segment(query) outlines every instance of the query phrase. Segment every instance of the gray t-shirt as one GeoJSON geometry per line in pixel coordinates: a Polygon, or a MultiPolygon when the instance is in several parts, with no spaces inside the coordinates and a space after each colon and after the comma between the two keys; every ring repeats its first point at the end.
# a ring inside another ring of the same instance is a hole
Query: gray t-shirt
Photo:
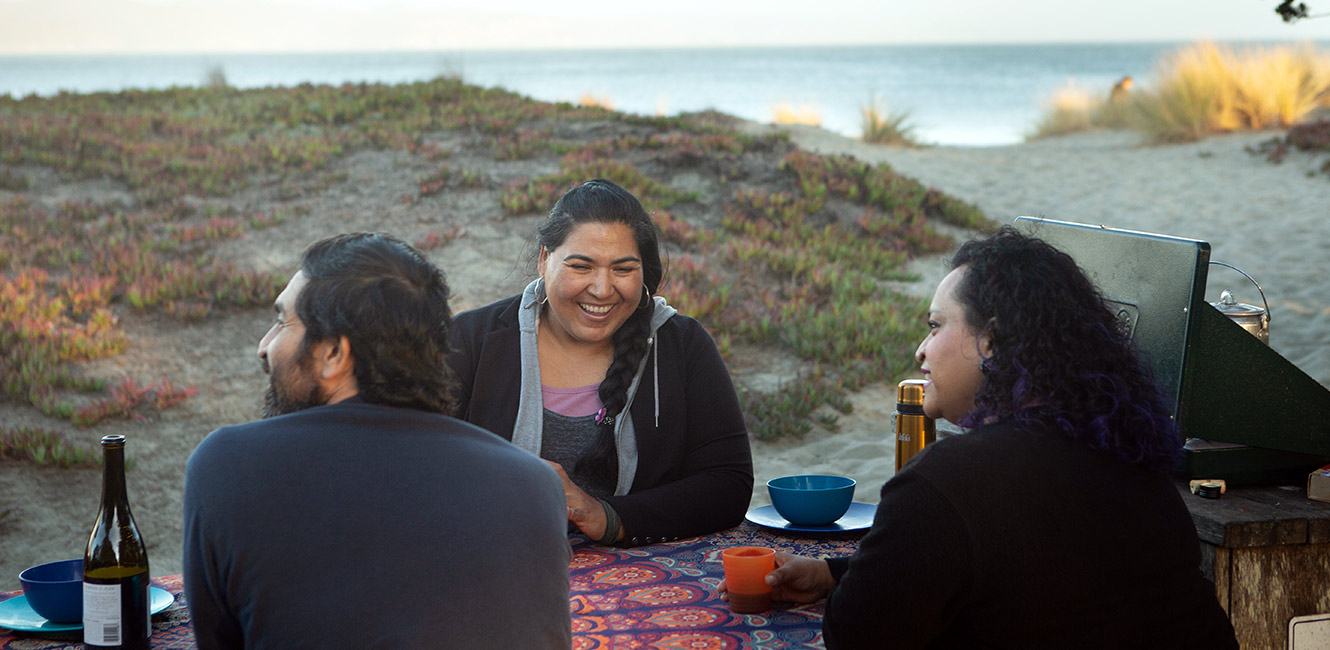
{"type": "Polygon", "coordinates": [[[596,424],[594,415],[576,417],[563,415],[545,408],[541,449],[541,457],[560,464],[573,482],[593,497],[602,499],[613,495],[615,488],[614,475],[598,480],[577,469],[578,462],[590,451],[600,433],[600,425],[596,424]]]}

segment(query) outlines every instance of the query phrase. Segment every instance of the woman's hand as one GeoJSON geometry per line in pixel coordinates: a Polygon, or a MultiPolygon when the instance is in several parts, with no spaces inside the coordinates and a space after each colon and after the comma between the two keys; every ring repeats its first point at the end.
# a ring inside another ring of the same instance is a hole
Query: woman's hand
{"type": "MultiPolygon", "coordinates": [[[[794,555],[786,552],[778,552],[775,557],[776,569],[766,576],[765,581],[772,589],[771,598],[776,601],[803,603],[812,603],[826,597],[836,585],[826,561],[794,555]]],[[[718,587],[722,601],[729,601],[726,582],[722,580],[718,587]]]]}
{"type": "MultiPolygon", "coordinates": [[[[562,481],[566,499],[568,520],[574,524],[581,532],[594,541],[602,540],[605,536],[606,518],[604,509],[600,502],[571,481],[563,467],[558,462],[546,461],[556,472],[562,481]]],[[[621,530],[616,532],[616,541],[623,534],[621,530]]]]}

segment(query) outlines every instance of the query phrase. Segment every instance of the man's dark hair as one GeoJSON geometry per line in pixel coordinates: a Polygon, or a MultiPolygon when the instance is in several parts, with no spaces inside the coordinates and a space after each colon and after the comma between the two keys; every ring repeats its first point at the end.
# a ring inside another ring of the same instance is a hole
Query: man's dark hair
{"type": "Polygon", "coordinates": [[[382,233],[353,233],[333,236],[311,244],[301,256],[301,270],[308,280],[295,303],[296,313],[306,328],[305,345],[345,335],[350,344],[359,395],[367,402],[444,413],[452,412],[451,386],[453,377],[445,364],[451,315],[448,303],[449,291],[442,271],[409,244],[382,233]]]}

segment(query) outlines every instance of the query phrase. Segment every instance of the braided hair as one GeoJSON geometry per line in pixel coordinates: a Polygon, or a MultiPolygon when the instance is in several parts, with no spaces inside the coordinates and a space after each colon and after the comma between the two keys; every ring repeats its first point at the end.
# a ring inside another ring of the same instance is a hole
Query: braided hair
{"type": "Polygon", "coordinates": [[[596,440],[589,452],[578,462],[577,470],[602,480],[613,480],[617,475],[617,457],[613,424],[620,417],[625,417],[629,388],[638,367],[648,350],[653,311],[651,299],[661,284],[664,272],[659,250],[659,232],[653,221],[636,197],[612,181],[597,178],[587,181],[569,190],[558,200],[537,230],[538,249],[556,250],[577,226],[588,223],[623,224],[629,228],[638,247],[645,287],[640,306],[613,335],[614,355],[598,393],[605,410],[596,440]]]}

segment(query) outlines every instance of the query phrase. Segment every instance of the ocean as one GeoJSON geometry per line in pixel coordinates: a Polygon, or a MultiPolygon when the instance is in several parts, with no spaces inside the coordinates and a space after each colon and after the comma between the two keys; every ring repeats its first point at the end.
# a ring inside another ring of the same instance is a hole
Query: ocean
{"type": "Polygon", "coordinates": [[[853,137],[860,133],[860,109],[875,99],[892,112],[907,112],[916,135],[925,142],[950,145],[988,146],[1016,143],[1033,130],[1053,93],[1070,85],[1105,93],[1126,74],[1147,85],[1158,63],[1185,43],[1123,43],[1115,44],[941,45],[608,50],[137,55],[56,55],[0,56],[0,94],[49,96],[64,91],[81,93],[201,85],[212,71],[220,71],[230,85],[242,88],[354,82],[405,83],[449,74],[481,86],[500,86],[540,100],[577,102],[588,96],[622,111],[652,115],[712,109],[749,119],[770,123],[778,109],[817,117],[823,127],[853,137]]]}

